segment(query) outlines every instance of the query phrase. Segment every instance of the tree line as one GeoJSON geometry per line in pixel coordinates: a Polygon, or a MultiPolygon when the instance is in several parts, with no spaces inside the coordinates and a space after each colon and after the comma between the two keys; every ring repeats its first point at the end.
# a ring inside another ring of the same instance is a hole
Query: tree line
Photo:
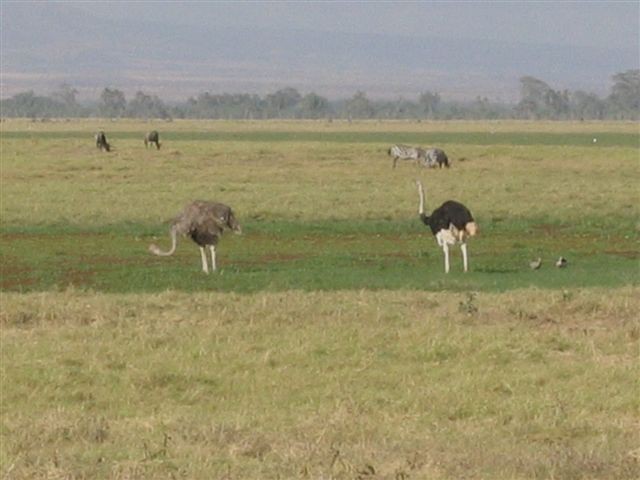
{"type": "Polygon", "coordinates": [[[612,85],[608,96],[602,98],[593,93],[583,91],[555,90],[544,81],[531,76],[525,76],[520,79],[520,100],[516,105],[497,102],[479,96],[471,101],[446,101],[437,92],[425,91],[417,99],[375,100],[369,99],[365,92],[358,91],[351,98],[333,101],[312,92],[302,96],[295,88],[288,87],[263,96],[252,94],[213,94],[205,92],[181,102],[170,104],[156,96],[139,91],[129,100],[121,90],[114,88],[104,88],[98,100],[87,104],[81,104],[77,99],[78,90],[67,84],[63,84],[49,96],[36,95],[33,91],[22,92],[0,102],[0,116],[6,117],[46,118],[51,117],[159,118],[163,119],[182,118],[205,119],[328,119],[332,118],[353,119],[577,119],[585,120],[602,119],[640,120],[640,70],[629,70],[611,76],[612,85]]]}

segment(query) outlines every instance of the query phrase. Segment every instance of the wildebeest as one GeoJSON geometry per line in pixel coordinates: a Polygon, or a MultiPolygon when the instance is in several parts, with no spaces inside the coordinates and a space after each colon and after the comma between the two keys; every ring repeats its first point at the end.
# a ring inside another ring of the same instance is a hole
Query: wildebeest
{"type": "Polygon", "coordinates": [[[102,131],[100,131],[95,134],[96,147],[102,151],[110,152],[110,145],[107,141],[105,133],[102,131]]]}
{"type": "Polygon", "coordinates": [[[148,147],[150,143],[151,144],[155,144],[157,149],[160,149],[159,135],[157,131],[154,130],[149,132],[145,135],[144,140],[145,147],[148,147]]]}
{"type": "Polygon", "coordinates": [[[432,168],[438,167],[442,168],[443,166],[449,168],[449,163],[448,158],[445,152],[438,148],[432,148],[427,150],[423,162],[425,167],[432,168]]]}
{"type": "Polygon", "coordinates": [[[395,168],[397,163],[398,159],[405,160],[412,160],[418,162],[422,160],[424,163],[425,155],[425,150],[419,147],[414,147],[400,144],[396,144],[389,148],[388,153],[393,159],[392,167],[395,168]]]}

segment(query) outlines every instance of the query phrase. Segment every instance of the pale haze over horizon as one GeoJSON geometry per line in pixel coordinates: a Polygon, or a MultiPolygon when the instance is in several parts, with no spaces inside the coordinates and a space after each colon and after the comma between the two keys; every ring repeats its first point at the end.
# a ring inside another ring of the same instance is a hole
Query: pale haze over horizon
{"type": "Polygon", "coordinates": [[[253,27],[275,29],[291,28],[330,32],[384,34],[400,34],[412,37],[439,37],[457,39],[479,39],[541,44],[557,43],[575,46],[628,47],[640,40],[640,2],[593,1],[569,2],[532,1],[528,2],[401,2],[285,2],[268,1],[260,2],[165,2],[151,1],[119,2],[107,1],[98,3],[76,2],[78,8],[87,12],[116,19],[138,18],[146,21],[175,23],[184,25],[253,27]]]}
{"type": "Polygon", "coordinates": [[[500,101],[517,100],[520,76],[531,75],[549,83],[553,88],[592,91],[600,95],[606,94],[613,74],[640,67],[640,1],[615,2],[141,2],[20,2],[1,0],[2,42],[0,46],[2,99],[28,89],[47,94],[64,82],[78,89],[81,97],[89,98],[105,87],[119,88],[129,93],[140,90],[169,99],[183,99],[204,91],[215,93],[264,93],[288,86],[333,98],[348,97],[360,89],[373,97],[412,97],[427,89],[455,99],[483,96],[500,101]]]}

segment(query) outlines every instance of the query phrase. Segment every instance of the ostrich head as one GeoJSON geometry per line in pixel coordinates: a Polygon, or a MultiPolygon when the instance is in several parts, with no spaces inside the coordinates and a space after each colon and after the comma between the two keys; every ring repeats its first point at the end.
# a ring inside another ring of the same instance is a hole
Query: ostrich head
{"type": "Polygon", "coordinates": [[[152,253],[156,255],[161,255],[162,253],[161,249],[155,244],[151,244],[150,246],[149,244],[148,250],[152,253]]]}
{"type": "Polygon", "coordinates": [[[231,210],[227,211],[219,220],[221,221],[223,225],[229,228],[236,234],[241,234],[242,230],[240,225],[236,218],[231,210]]]}

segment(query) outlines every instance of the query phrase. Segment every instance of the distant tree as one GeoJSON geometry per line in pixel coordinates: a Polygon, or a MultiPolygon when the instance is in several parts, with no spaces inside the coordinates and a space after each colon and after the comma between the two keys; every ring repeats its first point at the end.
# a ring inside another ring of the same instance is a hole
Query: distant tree
{"type": "Polygon", "coordinates": [[[525,76],[520,79],[521,99],[516,108],[517,112],[522,116],[528,118],[538,118],[542,113],[545,97],[550,88],[545,82],[530,76],[525,76]]]}
{"type": "Polygon", "coordinates": [[[188,107],[188,116],[192,118],[218,118],[217,106],[218,106],[217,96],[212,95],[208,92],[198,94],[195,98],[190,98],[187,103],[188,107]]]}
{"type": "Polygon", "coordinates": [[[120,117],[125,113],[126,107],[126,99],[124,94],[122,91],[115,89],[105,88],[100,95],[100,102],[98,108],[101,115],[105,117],[120,117]]]}
{"type": "Polygon", "coordinates": [[[76,99],[78,91],[66,83],[64,83],[59,86],[57,90],[52,93],[52,99],[62,104],[65,110],[62,114],[71,116],[78,115],[82,109],[76,99]]]}
{"type": "Polygon", "coordinates": [[[374,116],[377,118],[382,118],[403,119],[420,117],[418,104],[414,103],[401,97],[392,101],[373,102],[373,107],[375,111],[374,116]]]}
{"type": "Polygon", "coordinates": [[[302,118],[316,119],[326,117],[330,112],[330,104],[327,99],[314,93],[309,93],[300,100],[298,104],[298,115],[302,118]]]}
{"type": "Polygon", "coordinates": [[[613,75],[612,79],[614,83],[611,89],[611,93],[608,98],[609,103],[615,112],[624,118],[638,119],[640,116],[640,70],[630,70],[613,75]]]}
{"type": "Polygon", "coordinates": [[[477,96],[474,101],[468,103],[464,105],[464,118],[480,119],[489,118],[490,104],[488,97],[477,96]]]}
{"type": "Polygon", "coordinates": [[[421,94],[419,98],[419,104],[422,114],[427,118],[431,119],[435,117],[436,113],[441,101],[440,95],[438,93],[434,93],[430,91],[428,91],[421,94]]]}
{"type": "Polygon", "coordinates": [[[63,104],[51,98],[37,95],[32,91],[27,91],[15,95],[0,102],[0,115],[8,117],[19,117],[34,118],[41,117],[45,118],[57,116],[64,110],[63,104]]]}
{"type": "Polygon", "coordinates": [[[133,99],[127,104],[127,116],[138,118],[161,118],[165,119],[170,117],[168,110],[160,98],[154,95],[148,95],[141,91],[138,91],[133,99]]]}
{"type": "Polygon", "coordinates": [[[413,119],[417,118],[462,119],[527,118],[640,119],[640,69],[616,73],[612,78],[610,94],[605,99],[584,91],[555,90],[545,82],[532,76],[520,78],[521,99],[517,105],[489,101],[487,97],[479,96],[471,101],[445,101],[436,92],[424,91],[414,102],[401,97],[393,100],[370,100],[364,91],[358,91],[351,97],[331,101],[312,92],[303,96],[294,88],[288,87],[263,96],[252,94],[214,94],[204,92],[181,103],[168,106],[157,96],[138,91],[128,103],[123,92],[114,88],[104,88],[97,103],[82,105],[77,100],[78,91],[64,82],[47,97],[38,95],[31,90],[0,101],[1,116],[39,117],[99,115],[107,117],[170,118],[174,116],[181,118],[257,119],[264,118],[324,118],[328,117],[413,119]]]}
{"type": "Polygon", "coordinates": [[[578,90],[570,95],[570,110],[573,118],[582,119],[602,119],[605,117],[607,107],[606,102],[601,99],[595,94],[578,90]]]}
{"type": "Polygon", "coordinates": [[[263,102],[259,96],[250,94],[228,94],[214,95],[207,92],[199,94],[196,98],[190,97],[185,106],[181,108],[185,113],[186,116],[193,118],[214,118],[237,119],[247,119],[262,118],[264,109],[263,102]]]}
{"type": "Polygon", "coordinates": [[[465,115],[468,109],[466,106],[458,102],[451,101],[447,102],[442,102],[438,109],[437,118],[446,120],[453,119],[460,119],[465,118],[465,115]]]}
{"type": "Polygon", "coordinates": [[[553,90],[548,84],[541,80],[530,76],[525,76],[520,79],[521,87],[521,99],[516,108],[516,112],[521,116],[527,118],[558,118],[567,117],[569,110],[569,92],[566,90],[561,92],[553,90]]]}
{"type": "Polygon", "coordinates": [[[289,87],[279,90],[272,94],[267,95],[265,101],[269,116],[280,118],[287,116],[286,114],[293,116],[292,111],[300,101],[302,97],[296,89],[289,87]]]}
{"type": "Polygon", "coordinates": [[[375,110],[372,104],[369,100],[364,92],[358,91],[353,97],[346,102],[346,112],[349,118],[371,118],[375,115],[375,110]]]}
{"type": "Polygon", "coordinates": [[[561,92],[550,89],[547,93],[545,99],[545,106],[552,114],[553,118],[567,118],[570,108],[569,91],[565,89],[561,92]]]}
{"type": "Polygon", "coordinates": [[[258,95],[252,94],[243,94],[239,96],[240,104],[242,111],[242,118],[247,119],[252,119],[261,118],[264,114],[264,102],[258,95]]]}

